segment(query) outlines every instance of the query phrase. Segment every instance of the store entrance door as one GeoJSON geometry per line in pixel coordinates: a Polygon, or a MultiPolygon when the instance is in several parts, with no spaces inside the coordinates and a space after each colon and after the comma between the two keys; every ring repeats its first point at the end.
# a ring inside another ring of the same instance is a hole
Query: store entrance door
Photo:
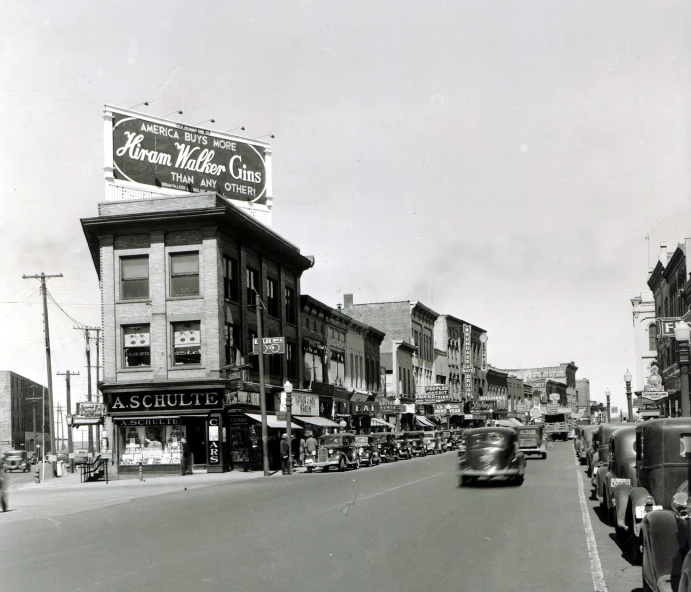
{"type": "Polygon", "coordinates": [[[207,459],[206,452],[206,429],[207,417],[189,417],[184,420],[186,427],[187,440],[193,456],[193,465],[201,465],[206,466],[207,459]]]}

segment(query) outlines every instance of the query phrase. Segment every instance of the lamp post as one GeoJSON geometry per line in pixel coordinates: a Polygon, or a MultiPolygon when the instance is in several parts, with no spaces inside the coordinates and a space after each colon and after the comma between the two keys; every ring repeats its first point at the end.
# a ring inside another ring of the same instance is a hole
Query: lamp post
{"type": "Polygon", "coordinates": [[[292,474],[292,458],[293,446],[291,430],[292,416],[292,397],[293,385],[288,381],[286,381],[283,386],[286,397],[286,424],[287,428],[286,430],[290,451],[288,458],[288,475],[292,474]]]}
{"type": "Polygon", "coordinates": [[[401,415],[400,408],[401,402],[399,397],[394,398],[394,404],[396,407],[396,420],[395,431],[398,432],[400,431],[400,425],[401,415]]]}
{"type": "Polygon", "coordinates": [[[632,396],[631,387],[632,375],[628,369],[624,375],[624,380],[626,384],[627,410],[628,408],[628,422],[633,422],[633,415],[632,396]]]}
{"type": "Polygon", "coordinates": [[[681,394],[681,416],[686,417],[691,416],[691,412],[689,398],[689,384],[688,380],[689,366],[689,340],[691,337],[691,326],[687,323],[682,321],[675,324],[674,333],[678,348],[678,363],[680,372],[681,394]]]}
{"type": "Polygon", "coordinates": [[[611,392],[608,386],[605,391],[606,401],[606,419],[607,423],[611,423],[611,409],[610,404],[611,392]]]}
{"type": "Polygon", "coordinates": [[[446,425],[447,430],[450,430],[450,425],[451,409],[451,405],[447,403],[445,407],[446,412],[447,426],[446,425]]]}

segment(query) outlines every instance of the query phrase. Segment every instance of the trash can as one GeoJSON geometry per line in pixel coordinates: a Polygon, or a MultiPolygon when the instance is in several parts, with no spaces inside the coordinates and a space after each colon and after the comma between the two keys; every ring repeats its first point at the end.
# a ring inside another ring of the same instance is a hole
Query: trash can
{"type": "Polygon", "coordinates": [[[61,460],[62,461],[57,461],[55,469],[55,475],[56,477],[60,477],[64,476],[66,471],[65,468],[65,462],[61,460]]]}

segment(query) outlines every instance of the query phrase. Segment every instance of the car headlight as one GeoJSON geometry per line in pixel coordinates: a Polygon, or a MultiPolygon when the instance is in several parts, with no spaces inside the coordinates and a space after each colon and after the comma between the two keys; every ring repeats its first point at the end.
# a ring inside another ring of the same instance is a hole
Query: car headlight
{"type": "Polygon", "coordinates": [[[364,453],[363,452],[363,448],[362,447],[358,448],[359,455],[360,454],[364,453]]]}
{"type": "Polygon", "coordinates": [[[381,444],[377,444],[377,448],[380,449],[381,449],[381,444]]]}
{"type": "Polygon", "coordinates": [[[334,451],[333,449],[328,449],[328,454],[331,455],[335,452],[334,451]]]}

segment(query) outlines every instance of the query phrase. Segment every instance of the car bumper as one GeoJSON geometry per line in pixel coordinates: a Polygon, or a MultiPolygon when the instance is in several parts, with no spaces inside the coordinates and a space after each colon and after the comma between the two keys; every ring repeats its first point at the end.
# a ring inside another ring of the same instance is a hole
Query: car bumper
{"type": "Polygon", "coordinates": [[[543,445],[539,446],[529,447],[523,447],[519,448],[520,452],[521,452],[527,455],[534,454],[542,454],[546,452],[546,448],[543,443],[543,445]]]}
{"type": "Polygon", "coordinates": [[[462,477],[515,477],[524,475],[524,470],[520,468],[508,468],[506,469],[492,469],[488,470],[466,469],[460,469],[458,474],[462,477]]]}

